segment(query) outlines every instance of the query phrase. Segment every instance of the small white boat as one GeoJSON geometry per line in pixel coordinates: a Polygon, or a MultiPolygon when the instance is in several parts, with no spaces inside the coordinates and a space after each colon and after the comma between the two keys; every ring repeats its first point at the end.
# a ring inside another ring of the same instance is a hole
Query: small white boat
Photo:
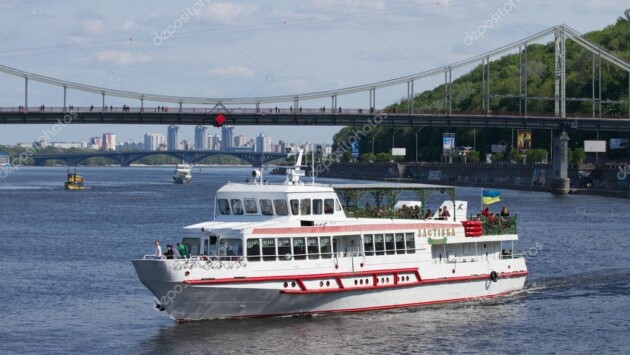
{"type": "Polygon", "coordinates": [[[187,184],[191,182],[192,181],[191,166],[185,162],[176,165],[174,174],[173,179],[176,184],[187,184]]]}

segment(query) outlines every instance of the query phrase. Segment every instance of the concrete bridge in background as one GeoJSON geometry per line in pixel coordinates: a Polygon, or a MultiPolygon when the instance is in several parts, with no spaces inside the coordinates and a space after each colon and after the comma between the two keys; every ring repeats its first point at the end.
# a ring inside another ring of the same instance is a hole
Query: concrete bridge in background
{"type": "Polygon", "coordinates": [[[36,165],[44,165],[47,160],[58,160],[66,162],[69,166],[75,166],[82,161],[96,157],[101,157],[109,159],[118,163],[122,166],[129,166],[133,162],[149,156],[158,155],[167,155],[189,163],[195,163],[209,157],[221,155],[237,157],[250,163],[256,167],[268,162],[278,159],[286,157],[286,153],[244,151],[232,150],[221,151],[213,150],[173,150],[169,151],[141,151],[119,152],[89,152],[58,154],[36,154],[32,155],[36,165]]]}

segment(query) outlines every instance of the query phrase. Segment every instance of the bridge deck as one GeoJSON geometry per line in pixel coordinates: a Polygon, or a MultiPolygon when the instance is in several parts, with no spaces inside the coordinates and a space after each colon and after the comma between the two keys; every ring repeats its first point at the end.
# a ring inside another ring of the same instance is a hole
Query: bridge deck
{"type": "MultiPolygon", "coordinates": [[[[630,131],[630,117],[609,117],[603,118],[581,117],[570,117],[563,119],[547,116],[525,116],[498,114],[488,115],[465,113],[459,113],[450,115],[434,113],[430,114],[386,113],[369,113],[369,110],[355,109],[346,109],[332,113],[328,110],[323,112],[317,109],[290,110],[273,108],[256,111],[255,109],[234,109],[224,114],[226,118],[225,125],[236,125],[251,126],[258,125],[307,126],[311,125],[326,126],[339,126],[362,125],[368,123],[405,127],[423,126],[427,127],[514,128],[547,129],[566,129],[596,131],[630,131]]],[[[217,112],[202,108],[185,108],[180,112],[176,109],[171,109],[167,112],[146,108],[142,111],[138,108],[133,108],[123,112],[121,108],[114,108],[105,112],[87,107],[64,113],[62,108],[47,108],[43,111],[20,112],[17,108],[0,108],[0,124],[54,124],[62,122],[68,124],[107,124],[212,125],[217,112]]]]}

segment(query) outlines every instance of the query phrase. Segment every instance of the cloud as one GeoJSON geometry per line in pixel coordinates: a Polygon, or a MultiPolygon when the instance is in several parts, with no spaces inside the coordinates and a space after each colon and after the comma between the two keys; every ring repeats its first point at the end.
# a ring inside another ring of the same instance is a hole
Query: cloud
{"type": "Polygon", "coordinates": [[[145,55],[137,55],[127,51],[111,50],[106,50],[97,53],[96,57],[100,62],[107,63],[112,63],[118,65],[125,66],[129,66],[134,64],[138,62],[145,62],[151,60],[151,58],[145,55]]]}
{"type": "Polygon", "coordinates": [[[103,20],[99,19],[87,19],[82,21],[82,23],[84,31],[89,34],[102,34],[103,32],[103,20]]]}
{"type": "Polygon", "coordinates": [[[255,13],[258,9],[258,7],[254,5],[245,6],[227,2],[225,3],[211,3],[206,7],[205,16],[213,21],[226,24],[236,22],[255,13]]]}
{"type": "Polygon", "coordinates": [[[251,78],[255,77],[255,73],[252,69],[242,66],[228,66],[224,67],[216,67],[209,70],[209,73],[214,75],[227,77],[238,78],[251,78]]]}

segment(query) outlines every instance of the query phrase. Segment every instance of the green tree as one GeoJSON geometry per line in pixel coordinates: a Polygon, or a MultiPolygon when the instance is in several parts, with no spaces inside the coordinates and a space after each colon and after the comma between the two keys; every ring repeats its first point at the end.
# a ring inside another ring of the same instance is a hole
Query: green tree
{"type": "Polygon", "coordinates": [[[528,162],[533,162],[538,163],[546,161],[548,156],[548,151],[545,149],[530,149],[527,155],[528,162]]]}
{"type": "Polygon", "coordinates": [[[575,164],[582,163],[584,162],[586,158],[586,154],[583,148],[577,148],[574,150],[570,151],[571,153],[570,161],[575,164]]]}

